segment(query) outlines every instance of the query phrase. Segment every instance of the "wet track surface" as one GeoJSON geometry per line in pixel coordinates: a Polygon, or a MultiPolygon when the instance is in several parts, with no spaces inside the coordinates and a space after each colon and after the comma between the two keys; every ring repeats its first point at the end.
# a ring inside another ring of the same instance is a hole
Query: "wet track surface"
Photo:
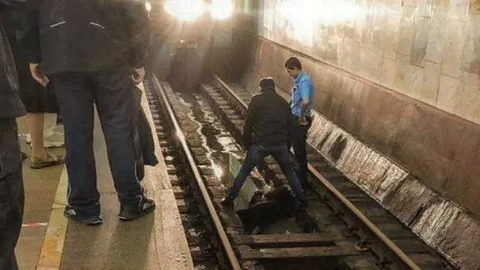
{"type": "MultiPolygon", "coordinates": [[[[193,178],[184,162],[179,162],[178,158],[168,157],[175,152],[168,141],[169,136],[164,127],[157,126],[157,131],[162,130],[160,138],[164,140],[163,145],[171,150],[166,157],[173,166],[170,173],[173,178],[172,185],[177,184],[190,187],[176,193],[177,201],[186,230],[196,231],[195,236],[203,236],[202,240],[189,240],[195,264],[199,269],[233,268],[228,260],[221,242],[225,240],[216,231],[215,222],[209,219],[213,211],[220,218],[222,230],[228,235],[227,243],[233,247],[232,252],[242,269],[357,269],[361,267],[368,269],[402,269],[398,261],[388,259],[392,254],[380,252],[382,243],[377,243],[363,227],[357,227],[352,219],[343,217],[346,213],[338,205],[328,202],[334,199],[313,180],[312,187],[308,194],[309,207],[293,216],[281,218],[277,222],[264,226],[253,235],[246,234],[235,212],[222,207],[219,203],[225,194],[225,188],[232,180],[232,162],[238,166],[244,154],[239,144],[243,124],[242,109],[235,105],[231,97],[222,97],[221,85],[214,81],[211,86],[207,84],[196,91],[183,91],[171,88],[167,82],[159,82],[152,78],[150,86],[149,99],[154,116],[158,118],[156,123],[166,123],[168,118],[159,117],[157,107],[161,108],[158,92],[164,91],[182,131],[172,131],[178,139],[185,138],[185,143],[193,154],[195,162],[191,166],[197,168],[201,175],[199,179],[206,187],[211,205],[202,201],[197,185],[192,186],[193,178]],[[184,212],[196,213],[194,219],[204,225],[190,230],[187,225],[192,224],[192,216],[184,216],[184,212]],[[216,260],[219,265],[212,268],[216,260]]],[[[395,225],[396,220],[365,195],[333,168],[316,152],[309,148],[309,159],[312,165],[330,180],[344,186],[341,192],[346,192],[348,197],[371,218],[399,245],[424,269],[445,269],[450,267],[435,256],[430,249],[400,225],[395,225]]],[[[235,210],[246,208],[249,198],[256,189],[267,190],[282,183],[285,179],[274,161],[267,158],[264,164],[254,171],[244,189],[243,197],[237,201],[235,210]]],[[[248,93],[237,91],[237,100],[242,97],[244,105],[249,101],[248,93]]]]}

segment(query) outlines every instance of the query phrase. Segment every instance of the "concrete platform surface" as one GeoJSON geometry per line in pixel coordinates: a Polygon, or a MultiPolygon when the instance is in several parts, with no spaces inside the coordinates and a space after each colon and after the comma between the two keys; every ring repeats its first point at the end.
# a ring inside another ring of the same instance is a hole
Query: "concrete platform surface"
{"type": "MultiPolygon", "coordinates": [[[[142,185],[146,188],[147,195],[155,200],[157,207],[153,214],[132,222],[119,222],[117,216],[119,209],[119,203],[115,192],[106,154],[106,147],[98,118],[96,118],[94,140],[94,145],[97,168],[98,186],[101,198],[103,225],[92,227],[78,224],[63,217],[63,209],[66,204],[67,176],[65,168],[61,166],[54,168],[33,171],[28,166],[24,166],[27,202],[25,210],[25,224],[16,250],[21,269],[170,269],[193,269],[193,264],[185,235],[158,141],[155,135],[156,150],[160,163],[155,168],[147,167],[142,185]],[[33,227],[27,224],[38,224],[33,227]]],[[[142,104],[153,127],[153,123],[145,97],[143,97],[142,104]]]]}

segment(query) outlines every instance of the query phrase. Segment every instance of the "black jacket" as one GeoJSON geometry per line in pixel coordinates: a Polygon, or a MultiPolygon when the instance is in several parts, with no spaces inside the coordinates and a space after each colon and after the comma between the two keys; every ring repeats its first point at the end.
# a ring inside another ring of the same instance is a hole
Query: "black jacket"
{"type": "Polygon", "coordinates": [[[8,38],[3,25],[2,14],[5,11],[10,8],[23,8],[19,5],[25,4],[25,1],[17,0],[0,0],[0,118],[13,118],[21,116],[25,114],[25,109],[19,97],[18,90],[18,80],[14,60],[9,43],[8,38]]]}
{"type": "Polygon", "coordinates": [[[291,124],[292,122],[290,108],[288,104],[281,96],[277,94],[273,88],[263,88],[259,94],[253,96],[249,105],[244,127],[244,145],[247,149],[252,144],[258,144],[264,146],[273,146],[290,145],[291,124]]]}
{"type": "Polygon", "coordinates": [[[41,62],[44,74],[51,74],[63,72],[90,72],[115,70],[122,68],[142,67],[148,46],[149,36],[149,22],[144,0],[37,0],[37,30],[32,32],[31,43],[32,61],[41,62]],[[35,39],[35,34],[39,35],[35,39]]]}

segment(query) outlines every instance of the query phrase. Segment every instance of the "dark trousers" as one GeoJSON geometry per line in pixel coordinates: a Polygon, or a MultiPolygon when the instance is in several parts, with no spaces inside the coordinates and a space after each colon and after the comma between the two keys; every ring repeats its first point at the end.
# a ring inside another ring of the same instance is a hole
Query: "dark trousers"
{"type": "Polygon", "coordinates": [[[18,141],[17,127],[15,119],[0,119],[0,270],[14,270],[18,269],[14,251],[18,238],[20,234],[23,217],[24,203],[24,193],[22,171],[22,162],[20,149],[18,141]]]}
{"type": "Polygon", "coordinates": [[[100,214],[99,193],[97,189],[97,184],[95,162],[93,147],[94,109],[94,103],[99,116],[106,142],[109,163],[119,201],[123,204],[135,204],[140,200],[138,196],[143,194],[143,190],[138,181],[136,174],[136,166],[134,136],[135,129],[134,125],[135,105],[132,83],[127,72],[106,72],[84,73],[79,72],[55,74],[52,78],[61,110],[65,130],[66,156],[66,164],[69,181],[68,202],[76,211],[79,217],[87,217],[100,214]]]}
{"type": "Polygon", "coordinates": [[[234,182],[227,195],[228,198],[233,200],[237,197],[240,190],[249,174],[260,161],[267,156],[270,155],[277,161],[288,181],[297,199],[302,201],[303,197],[302,188],[296,175],[293,169],[293,165],[290,159],[289,153],[286,145],[274,147],[265,147],[254,144],[248,149],[245,161],[242,165],[238,174],[235,178],[234,182]]]}
{"type": "Polygon", "coordinates": [[[300,125],[299,126],[298,117],[294,116],[292,126],[292,144],[297,162],[298,162],[298,166],[296,170],[299,180],[303,188],[305,188],[307,184],[308,174],[308,167],[306,149],[306,145],[307,135],[308,131],[311,126],[312,122],[312,117],[306,117],[308,124],[304,126],[300,125]]]}

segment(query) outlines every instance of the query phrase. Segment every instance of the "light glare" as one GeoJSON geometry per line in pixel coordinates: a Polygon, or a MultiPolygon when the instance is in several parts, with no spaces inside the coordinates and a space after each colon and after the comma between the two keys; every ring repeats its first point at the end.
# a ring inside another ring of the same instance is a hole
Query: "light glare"
{"type": "Polygon", "coordinates": [[[174,16],[178,19],[184,21],[192,21],[196,19],[202,15],[205,10],[205,6],[203,0],[170,0],[165,2],[165,10],[170,14],[174,16]]]}
{"type": "Polygon", "coordinates": [[[285,0],[283,1],[273,1],[275,2],[281,2],[277,5],[272,4],[273,2],[265,2],[265,9],[264,26],[269,29],[273,29],[275,24],[276,27],[283,28],[286,36],[300,42],[310,47],[314,45],[316,38],[318,28],[344,23],[348,21],[354,21],[355,19],[363,16],[363,11],[361,7],[353,1],[341,0],[285,0]]]}
{"type": "Polygon", "coordinates": [[[233,11],[233,5],[231,0],[212,0],[211,8],[210,10],[212,17],[221,20],[228,18],[232,15],[233,11]]]}

